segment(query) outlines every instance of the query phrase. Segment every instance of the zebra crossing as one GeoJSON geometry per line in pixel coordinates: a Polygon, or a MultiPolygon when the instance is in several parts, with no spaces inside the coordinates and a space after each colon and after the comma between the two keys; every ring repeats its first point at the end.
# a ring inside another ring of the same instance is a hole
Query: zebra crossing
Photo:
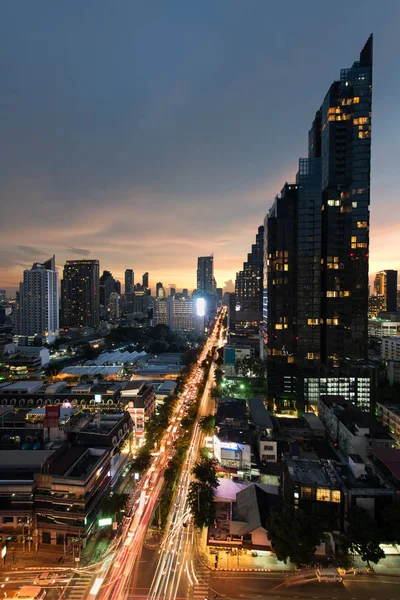
{"type": "Polygon", "coordinates": [[[69,584],[65,590],[63,598],[66,600],[82,600],[87,597],[88,593],[89,587],[93,578],[93,574],[83,573],[78,576],[74,576],[69,584]]]}
{"type": "Polygon", "coordinates": [[[200,562],[195,566],[195,578],[193,587],[192,596],[193,600],[204,600],[209,597],[210,570],[200,562]]]}

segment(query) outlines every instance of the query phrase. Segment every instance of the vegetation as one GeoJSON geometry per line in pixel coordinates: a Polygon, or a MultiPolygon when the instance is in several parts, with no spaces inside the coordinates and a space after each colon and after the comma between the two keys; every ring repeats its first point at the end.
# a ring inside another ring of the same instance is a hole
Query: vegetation
{"type": "Polygon", "coordinates": [[[199,422],[199,426],[202,432],[207,435],[213,435],[215,427],[215,416],[211,414],[202,418],[199,422]]]}
{"type": "Polygon", "coordinates": [[[379,545],[380,541],[380,533],[378,525],[376,522],[365,509],[356,506],[351,509],[347,519],[347,526],[343,541],[344,548],[348,551],[359,554],[362,560],[366,562],[369,568],[371,562],[377,564],[385,555],[379,545]]]}
{"type": "Polygon", "coordinates": [[[111,494],[105,501],[102,506],[102,515],[105,517],[112,517],[118,524],[122,521],[125,511],[127,503],[129,498],[129,494],[111,494]]]}
{"type": "Polygon", "coordinates": [[[317,547],[321,543],[322,537],[322,531],[319,523],[314,516],[309,516],[301,510],[289,505],[279,505],[271,507],[270,515],[267,520],[266,527],[270,541],[278,559],[286,563],[288,559],[293,563],[297,565],[302,564],[309,564],[313,558],[317,547]]]}
{"type": "Polygon", "coordinates": [[[188,498],[189,506],[193,516],[195,525],[200,528],[211,525],[215,519],[214,493],[219,484],[217,476],[216,464],[215,460],[209,457],[205,457],[200,459],[193,468],[193,473],[195,480],[190,484],[188,498]]]}
{"type": "Polygon", "coordinates": [[[108,333],[105,339],[106,345],[108,349],[127,344],[131,345],[140,350],[145,350],[154,354],[159,354],[165,352],[187,352],[190,348],[190,343],[199,343],[198,338],[194,335],[171,330],[167,325],[160,324],[153,327],[137,327],[121,326],[114,329],[108,333]]]}

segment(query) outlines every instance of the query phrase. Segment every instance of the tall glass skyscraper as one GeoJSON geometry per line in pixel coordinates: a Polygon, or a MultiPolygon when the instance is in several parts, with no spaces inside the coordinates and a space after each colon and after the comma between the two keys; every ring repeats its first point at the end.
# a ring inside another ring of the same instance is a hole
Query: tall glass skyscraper
{"type": "Polygon", "coordinates": [[[286,184],[264,220],[264,297],[263,301],[264,341],[272,379],[277,380],[273,368],[278,367],[284,379],[285,373],[294,373],[297,368],[337,369],[343,363],[367,359],[369,223],[370,188],[372,68],[372,39],[371,35],[352,67],[341,71],[340,80],[333,83],[316,115],[309,133],[308,158],[300,160],[295,184],[286,184]]]}
{"type": "Polygon", "coordinates": [[[215,283],[213,265],[213,256],[198,257],[197,272],[197,293],[202,294],[211,295],[215,293],[215,283]]]}
{"type": "Polygon", "coordinates": [[[100,315],[99,288],[99,260],[68,260],[64,266],[63,277],[61,284],[61,306],[62,322],[65,327],[95,327],[99,325],[100,315]]]}

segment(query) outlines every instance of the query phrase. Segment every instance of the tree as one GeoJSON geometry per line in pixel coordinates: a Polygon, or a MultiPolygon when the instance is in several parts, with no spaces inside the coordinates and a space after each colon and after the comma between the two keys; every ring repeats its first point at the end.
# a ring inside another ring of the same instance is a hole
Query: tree
{"type": "Polygon", "coordinates": [[[192,472],[195,477],[199,482],[208,484],[215,490],[219,485],[216,468],[217,464],[213,458],[203,458],[194,465],[192,472]]]}
{"type": "Polygon", "coordinates": [[[134,471],[141,472],[145,470],[150,464],[151,460],[150,449],[146,446],[142,446],[135,457],[132,462],[132,468],[134,471]]]}
{"type": "Polygon", "coordinates": [[[362,560],[370,567],[371,562],[377,564],[385,555],[379,544],[380,542],[380,533],[379,528],[376,522],[365,509],[355,505],[348,514],[346,531],[344,537],[344,547],[350,552],[359,554],[362,560]]]}
{"type": "Polygon", "coordinates": [[[215,517],[214,492],[212,487],[208,484],[197,481],[192,481],[189,487],[188,503],[194,519],[194,523],[197,527],[201,528],[205,526],[209,526],[214,523],[215,517]]]}
{"type": "Polygon", "coordinates": [[[269,519],[267,519],[266,528],[274,551],[278,559],[286,563],[288,559],[295,564],[308,564],[313,559],[317,546],[321,543],[322,537],[322,531],[318,522],[313,515],[312,518],[301,510],[289,505],[279,505],[271,507],[269,519]]]}
{"type": "Polygon", "coordinates": [[[387,508],[382,512],[382,516],[383,524],[382,531],[383,537],[382,541],[389,541],[397,543],[400,543],[400,502],[395,502],[389,509],[387,508]]]}
{"type": "Polygon", "coordinates": [[[129,494],[114,494],[109,496],[105,501],[102,506],[102,514],[106,517],[112,516],[118,523],[122,520],[124,511],[125,511],[127,503],[129,499],[129,494]]]}
{"type": "Polygon", "coordinates": [[[214,433],[215,423],[215,416],[211,414],[200,419],[199,424],[201,431],[207,435],[211,435],[214,433]]]}

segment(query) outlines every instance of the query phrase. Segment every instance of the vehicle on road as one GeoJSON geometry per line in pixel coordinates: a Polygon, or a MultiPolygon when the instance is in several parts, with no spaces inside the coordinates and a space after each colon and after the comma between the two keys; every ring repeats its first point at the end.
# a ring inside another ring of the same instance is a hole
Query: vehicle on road
{"type": "Polygon", "coordinates": [[[319,582],[342,582],[343,580],[342,576],[341,576],[336,568],[317,568],[315,572],[317,578],[319,582]]]}
{"type": "Polygon", "coordinates": [[[53,585],[57,582],[59,582],[61,578],[60,577],[57,573],[47,572],[42,572],[36,576],[34,580],[34,584],[38,586],[48,586],[53,585]]]}
{"type": "Polygon", "coordinates": [[[36,586],[22,586],[16,593],[13,598],[17,598],[20,600],[43,600],[46,595],[46,591],[41,588],[42,587],[36,586]]]}

